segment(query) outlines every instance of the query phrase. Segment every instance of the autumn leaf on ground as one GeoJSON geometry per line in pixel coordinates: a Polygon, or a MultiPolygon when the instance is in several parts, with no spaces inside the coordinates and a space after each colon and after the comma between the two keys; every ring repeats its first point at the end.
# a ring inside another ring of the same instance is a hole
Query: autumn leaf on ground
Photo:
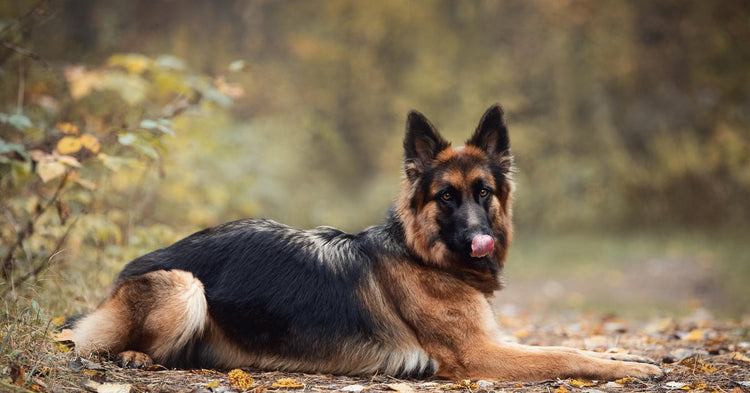
{"type": "Polygon", "coordinates": [[[385,385],[390,389],[400,393],[413,393],[414,391],[410,386],[404,383],[397,383],[393,384],[391,384],[385,385]]]}
{"type": "Polygon", "coordinates": [[[456,390],[466,388],[473,391],[479,389],[480,387],[478,384],[471,381],[467,379],[466,379],[458,382],[458,383],[446,385],[441,388],[444,390],[456,390]]]}
{"type": "Polygon", "coordinates": [[[750,363],[750,357],[747,356],[739,352],[734,352],[732,357],[731,360],[735,362],[748,363],[750,363]]]}
{"type": "Polygon", "coordinates": [[[228,374],[228,378],[231,384],[235,387],[241,390],[246,390],[253,386],[254,380],[248,373],[240,369],[233,369],[228,374]]]}
{"type": "Polygon", "coordinates": [[[554,393],[570,393],[570,391],[563,385],[562,385],[555,389],[554,393]]]}
{"type": "Polygon", "coordinates": [[[686,367],[691,368],[693,372],[698,373],[708,373],[708,374],[716,372],[717,370],[716,368],[706,363],[699,359],[693,358],[687,358],[678,363],[686,367]]]}
{"type": "Polygon", "coordinates": [[[696,342],[701,341],[704,339],[706,333],[704,329],[694,329],[684,337],[682,339],[686,341],[692,342],[696,342]]]}
{"type": "Polygon", "coordinates": [[[636,378],[628,377],[624,378],[622,378],[615,381],[615,382],[619,384],[624,385],[631,383],[633,383],[637,381],[636,378]]]}
{"type": "Polygon", "coordinates": [[[598,384],[588,380],[582,380],[573,379],[569,380],[569,382],[572,386],[579,387],[586,387],[595,386],[598,384]]]}
{"type": "Polygon", "coordinates": [[[277,388],[296,389],[304,387],[304,384],[301,383],[291,378],[282,378],[280,379],[279,379],[274,383],[272,385],[273,388],[277,388]]]}

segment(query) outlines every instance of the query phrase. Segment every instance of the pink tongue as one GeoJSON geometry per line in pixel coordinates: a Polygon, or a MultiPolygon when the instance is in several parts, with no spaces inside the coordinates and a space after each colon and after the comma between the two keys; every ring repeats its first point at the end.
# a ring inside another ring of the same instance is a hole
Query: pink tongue
{"type": "Polygon", "coordinates": [[[494,245],[494,241],[492,237],[488,235],[478,235],[473,238],[472,243],[472,249],[471,256],[476,258],[483,257],[491,253],[493,249],[494,245]]]}

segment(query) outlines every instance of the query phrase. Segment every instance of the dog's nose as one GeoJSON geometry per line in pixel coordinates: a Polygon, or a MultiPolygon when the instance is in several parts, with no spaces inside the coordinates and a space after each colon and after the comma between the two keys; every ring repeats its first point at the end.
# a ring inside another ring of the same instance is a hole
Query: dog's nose
{"type": "Polygon", "coordinates": [[[489,254],[493,251],[494,245],[494,240],[492,236],[486,235],[477,235],[472,239],[471,246],[471,257],[478,258],[483,257],[489,254]]]}

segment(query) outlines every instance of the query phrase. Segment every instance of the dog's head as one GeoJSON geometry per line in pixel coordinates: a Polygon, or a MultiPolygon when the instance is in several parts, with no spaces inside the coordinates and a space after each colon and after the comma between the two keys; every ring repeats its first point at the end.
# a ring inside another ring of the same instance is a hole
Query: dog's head
{"type": "Polygon", "coordinates": [[[512,238],[511,208],[513,185],[511,176],[512,162],[508,133],[503,117],[503,111],[499,105],[493,105],[484,114],[476,130],[465,146],[453,148],[449,142],[443,139],[435,128],[421,113],[413,111],[408,114],[404,144],[405,152],[404,168],[405,176],[397,208],[398,215],[403,223],[407,246],[426,263],[440,267],[467,270],[496,272],[501,268],[512,238]]]}

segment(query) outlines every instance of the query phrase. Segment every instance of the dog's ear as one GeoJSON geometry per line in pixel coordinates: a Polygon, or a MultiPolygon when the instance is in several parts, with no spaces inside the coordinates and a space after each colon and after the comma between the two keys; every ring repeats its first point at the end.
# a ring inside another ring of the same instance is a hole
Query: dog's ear
{"type": "Polygon", "coordinates": [[[404,164],[407,177],[412,180],[421,175],[425,170],[431,166],[433,161],[441,151],[450,147],[450,143],[443,139],[432,124],[428,121],[426,117],[417,111],[411,110],[407,116],[406,129],[406,133],[404,141],[405,159],[404,164]]]}
{"type": "Polygon", "coordinates": [[[507,127],[504,120],[502,107],[498,104],[494,104],[485,112],[474,134],[465,144],[470,145],[480,148],[492,157],[505,157],[510,156],[510,144],[507,127]]]}

